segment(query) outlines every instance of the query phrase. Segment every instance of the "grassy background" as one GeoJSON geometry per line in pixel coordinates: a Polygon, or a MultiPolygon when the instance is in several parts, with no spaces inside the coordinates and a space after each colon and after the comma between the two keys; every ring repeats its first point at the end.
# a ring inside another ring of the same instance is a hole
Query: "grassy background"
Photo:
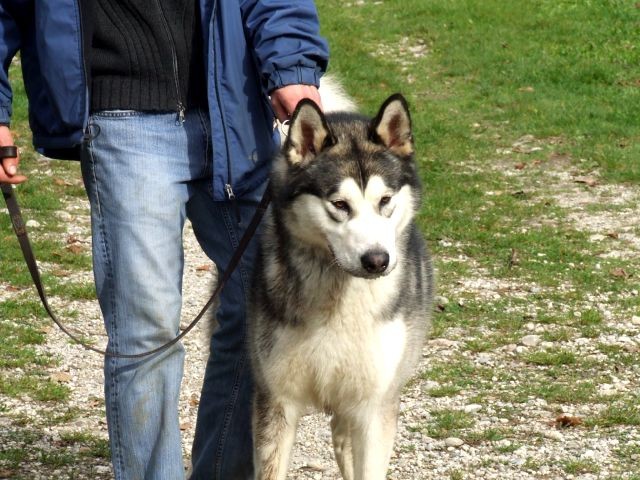
{"type": "MultiPolygon", "coordinates": [[[[608,372],[617,367],[637,368],[638,354],[599,343],[608,360],[598,363],[582,358],[564,344],[578,337],[597,339],[615,330],[589,300],[592,293],[608,299],[607,307],[620,317],[640,312],[640,297],[626,294],[637,285],[638,260],[602,258],[586,233],[575,228],[535,179],[534,165],[548,166],[560,158],[565,168],[583,176],[596,175],[600,183],[636,187],[640,179],[640,9],[634,1],[608,0],[547,0],[506,2],[495,0],[404,0],[366,1],[318,0],[323,32],[329,38],[332,52],[331,70],[339,75],[365,112],[373,114],[389,94],[401,91],[410,101],[426,199],[418,220],[435,254],[441,295],[456,299],[436,314],[434,336],[462,339],[465,353],[490,352],[523,336],[531,305],[543,311],[534,321],[546,327],[545,340],[557,342],[558,348],[525,354],[516,365],[501,369],[477,366],[461,355],[419,373],[416,381],[438,381],[442,387],[431,392],[432,397],[452,397],[472,388],[477,402],[542,398],[550,402],[593,404],[604,401],[597,395],[597,383],[610,381],[608,372]],[[479,269],[493,279],[532,283],[541,288],[522,298],[480,299],[459,291],[459,282],[479,269]],[[507,160],[499,153],[527,134],[545,148],[529,153],[510,152],[507,160]],[[511,182],[498,171],[518,163],[530,174],[511,182]],[[444,262],[454,244],[469,262],[444,262]],[[606,274],[616,268],[626,269],[627,278],[606,274]],[[544,309],[549,302],[570,308],[544,309]],[[486,192],[507,192],[487,200],[486,192]],[[510,384],[527,378],[515,392],[510,384]],[[539,218],[556,219],[540,225],[539,218]]],[[[68,391],[48,379],[45,369],[57,360],[34,349],[46,339],[39,326],[47,319],[36,301],[6,214],[0,214],[0,287],[18,292],[0,303],[0,395],[64,403],[68,391]]],[[[88,286],[62,284],[55,277],[91,267],[88,255],[71,252],[59,232],[65,229],[54,213],[64,207],[64,199],[83,196],[77,163],[44,163],[30,150],[25,98],[17,63],[11,69],[16,99],[13,126],[29,182],[18,189],[27,216],[38,221],[55,235],[37,236],[35,246],[39,259],[59,266],[56,275],[45,275],[46,286],[65,300],[92,297],[88,286]]],[[[435,438],[456,434],[471,442],[493,441],[514,434],[503,430],[469,433],[473,419],[452,411],[436,411],[430,424],[413,427],[435,438]]],[[[611,405],[586,420],[585,429],[632,427],[640,425],[637,396],[629,395],[606,400],[611,405]]],[[[637,471],[638,448],[620,449],[620,472],[637,471]]],[[[69,441],[83,444],[96,458],[106,455],[104,446],[84,434],[69,441]]],[[[566,474],[593,473],[594,465],[568,460],[562,467],[566,474]]],[[[0,467],[18,465],[24,457],[0,449],[0,467]]],[[[0,396],[0,414],[8,416],[19,427],[24,420],[4,410],[0,396]]],[[[501,412],[514,418],[517,412],[501,412]]]]}

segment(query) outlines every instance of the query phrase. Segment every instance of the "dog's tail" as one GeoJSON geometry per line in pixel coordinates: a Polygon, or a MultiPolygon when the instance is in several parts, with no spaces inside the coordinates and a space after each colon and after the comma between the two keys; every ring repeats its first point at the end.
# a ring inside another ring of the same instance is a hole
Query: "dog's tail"
{"type": "Polygon", "coordinates": [[[333,75],[329,74],[322,77],[320,83],[320,93],[323,109],[327,113],[341,111],[353,112],[357,110],[357,106],[355,102],[346,92],[339,80],[333,75]]]}

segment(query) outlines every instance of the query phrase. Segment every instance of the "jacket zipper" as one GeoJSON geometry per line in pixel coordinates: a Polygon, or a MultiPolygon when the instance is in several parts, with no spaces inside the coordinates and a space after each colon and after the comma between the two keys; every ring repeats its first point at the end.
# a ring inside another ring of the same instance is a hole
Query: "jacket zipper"
{"type": "Polygon", "coordinates": [[[177,108],[177,120],[181,125],[185,120],[185,113],[186,109],[181,97],[179,79],[179,70],[176,50],[170,28],[161,4],[159,0],[154,0],[159,11],[164,31],[169,41],[172,64],[174,85],[176,94],[177,108]]]}
{"type": "Polygon", "coordinates": [[[85,110],[83,122],[83,140],[88,141],[92,140],[94,136],[91,131],[91,126],[89,123],[90,99],[89,88],[89,77],[86,63],[85,38],[86,33],[84,31],[82,6],[79,1],[75,3],[78,10],[79,27],[80,35],[80,48],[81,54],[82,72],[84,77],[85,91],[85,110]]]}
{"type": "MultiPolygon", "coordinates": [[[[235,211],[237,222],[240,223],[241,219],[240,214],[235,195],[232,188],[232,174],[229,147],[229,143],[227,133],[226,122],[222,105],[218,84],[217,75],[218,62],[216,45],[212,47],[213,53],[214,79],[213,79],[216,98],[219,108],[222,125],[222,129],[225,140],[226,157],[227,165],[227,182],[225,185],[225,190],[228,200],[232,202],[235,211]]],[[[212,19],[215,23],[215,20],[217,13],[218,0],[214,0],[212,14],[212,19]]],[[[211,33],[214,43],[215,41],[215,34],[213,29],[211,33]]]]}

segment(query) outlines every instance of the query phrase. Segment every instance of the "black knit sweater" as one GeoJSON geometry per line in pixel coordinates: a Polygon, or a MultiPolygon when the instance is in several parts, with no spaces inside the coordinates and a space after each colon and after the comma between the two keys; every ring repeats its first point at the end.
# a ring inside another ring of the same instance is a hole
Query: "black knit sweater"
{"type": "Polygon", "coordinates": [[[90,81],[91,110],[128,109],[147,111],[176,111],[182,108],[206,105],[206,95],[199,9],[197,0],[83,0],[83,23],[87,52],[86,59],[90,81]]]}

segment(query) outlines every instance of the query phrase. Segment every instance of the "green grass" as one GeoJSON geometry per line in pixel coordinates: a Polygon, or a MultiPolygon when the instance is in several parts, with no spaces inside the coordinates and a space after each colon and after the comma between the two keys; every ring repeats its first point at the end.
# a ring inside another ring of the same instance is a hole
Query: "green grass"
{"type": "Polygon", "coordinates": [[[68,387],[56,383],[49,380],[46,376],[37,374],[33,375],[27,374],[22,376],[14,377],[3,374],[0,374],[0,393],[12,397],[20,397],[27,395],[40,402],[58,402],[67,400],[70,394],[68,387]]]}
{"type": "Polygon", "coordinates": [[[431,412],[432,419],[430,422],[408,428],[412,431],[421,432],[432,438],[438,439],[442,439],[453,436],[460,436],[463,430],[467,429],[473,426],[474,422],[472,416],[462,411],[454,410],[437,410],[431,412]]]}
{"type": "Polygon", "coordinates": [[[526,356],[526,361],[535,365],[548,366],[571,365],[575,364],[577,360],[576,356],[573,352],[565,350],[557,350],[555,351],[541,351],[532,353],[526,356]]]}
{"type": "Polygon", "coordinates": [[[640,406],[638,396],[630,396],[621,400],[609,404],[598,414],[588,419],[585,424],[591,427],[612,427],[621,425],[626,426],[632,426],[636,427],[640,426],[640,406]]]}
{"type": "Polygon", "coordinates": [[[574,475],[591,474],[595,474],[599,473],[600,469],[599,465],[594,460],[582,459],[578,459],[576,460],[568,460],[563,463],[563,469],[565,473],[574,475]]]}

